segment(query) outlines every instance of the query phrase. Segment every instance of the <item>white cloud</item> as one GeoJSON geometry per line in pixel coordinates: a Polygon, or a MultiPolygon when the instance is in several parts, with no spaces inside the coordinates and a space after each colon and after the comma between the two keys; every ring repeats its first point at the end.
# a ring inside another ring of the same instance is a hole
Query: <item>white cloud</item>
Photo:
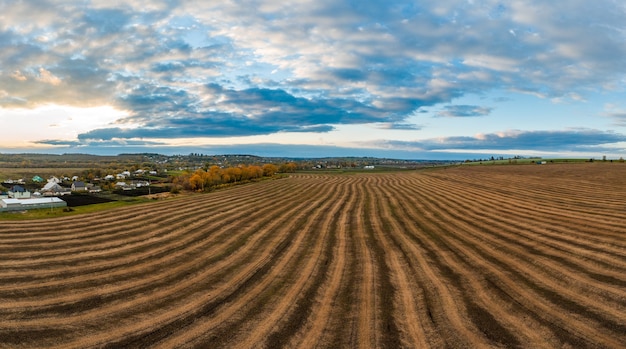
{"type": "Polygon", "coordinates": [[[56,76],[49,71],[44,68],[39,68],[39,73],[38,80],[45,83],[56,86],[60,85],[62,81],[56,76]]]}

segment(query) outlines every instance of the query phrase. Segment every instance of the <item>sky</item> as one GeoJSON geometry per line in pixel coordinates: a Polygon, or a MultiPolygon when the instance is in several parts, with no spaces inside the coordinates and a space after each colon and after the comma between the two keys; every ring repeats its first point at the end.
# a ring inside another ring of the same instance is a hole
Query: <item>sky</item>
{"type": "Polygon", "coordinates": [[[441,0],[331,0],[262,1],[242,0],[207,1],[105,0],[0,0],[0,152],[119,154],[133,152],[172,154],[202,153],[207,154],[239,153],[266,156],[311,157],[338,156],[370,156],[409,159],[469,159],[490,156],[596,157],[618,158],[626,155],[626,3],[618,0],[519,1],[441,0]]]}

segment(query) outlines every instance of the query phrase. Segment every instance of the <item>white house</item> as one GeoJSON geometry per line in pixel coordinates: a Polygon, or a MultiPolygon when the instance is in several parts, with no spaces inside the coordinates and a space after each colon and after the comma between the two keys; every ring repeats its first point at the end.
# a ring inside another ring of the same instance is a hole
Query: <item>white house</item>
{"type": "Polygon", "coordinates": [[[67,194],[71,194],[71,193],[70,189],[64,188],[59,185],[59,184],[52,182],[48,182],[41,190],[42,193],[47,196],[63,195],[67,194]]]}
{"type": "Polygon", "coordinates": [[[108,175],[103,178],[106,180],[114,180],[115,178],[116,177],[112,175],[108,175]]]}

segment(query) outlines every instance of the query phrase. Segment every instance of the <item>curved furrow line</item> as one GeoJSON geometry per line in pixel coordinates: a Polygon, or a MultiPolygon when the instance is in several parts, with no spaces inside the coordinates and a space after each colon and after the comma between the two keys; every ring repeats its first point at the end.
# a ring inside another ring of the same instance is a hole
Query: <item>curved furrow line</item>
{"type": "Polygon", "coordinates": [[[328,190],[333,193],[319,209],[308,216],[303,226],[299,228],[300,234],[306,236],[299,248],[298,254],[291,258],[297,262],[285,261],[285,268],[276,267],[277,272],[288,268],[285,272],[278,274],[280,282],[272,282],[277,288],[275,292],[281,296],[277,297],[271,291],[266,302],[256,302],[264,308],[255,316],[246,316],[246,325],[239,326],[237,333],[245,335],[241,338],[235,338],[231,342],[234,346],[242,348],[251,348],[260,345],[267,348],[273,348],[284,347],[290,337],[294,335],[307,319],[315,294],[326,277],[329,261],[335,241],[334,234],[327,228],[336,220],[338,211],[344,203],[342,199],[345,192],[345,183],[341,183],[338,188],[333,187],[328,190]],[[317,230],[320,225],[326,229],[317,230]]]}
{"type": "MultiPolygon", "coordinates": [[[[563,270],[564,263],[567,269],[572,266],[562,262],[564,261],[560,256],[558,260],[542,259],[534,261],[534,266],[543,266],[554,272],[563,273],[567,278],[563,279],[555,278],[563,281],[576,280],[575,284],[579,287],[583,284],[591,285],[602,288],[607,292],[615,294],[617,292],[619,297],[624,295],[623,288],[617,287],[624,282],[619,280],[620,279],[605,277],[605,281],[609,280],[618,285],[604,287],[602,283],[598,284],[598,277],[590,278],[582,278],[581,271],[586,271],[585,267],[581,266],[570,272],[563,270]]],[[[485,223],[481,229],[491,234],[482,234],[477,237],[482,244],[503,244],[503,248],[508,248],[507,243],[511,248],[515,249],[515,254],[523,259],[529,255],[535,255],[540,256],[541,252],[535,253],[536,250],[529,246],[519,246],[521,243],[516,235],[510,238],[505,237],[510,228],[505,225],[497,226],[493,219],[485,223]],[[495,239],[496,236],[501,239],[495,239]]],[[[478,225],[485,216],[484,211],[473,216],[469,212],[471,211],[466,207],[455,206],[452,202],[456,199],[451,198],[445,203],[443,198],[437,198],[440,207],[434,211],[440,211],[444,207],[450,211],[453,215],[452,219],[458,222],[464,222],[469,225],[478,225]],[[458,212],[464,212],[460,216],[458,212]]],[[[558,274],[547,273],[554,279],[558,274]]],[[[574,283],[565,285],[565,287],[570,287],[574,283]]],[[[546,258],[553,258],[553,256],[545,255],[546,258]]],[[[515,229],[516,232],[522,229],[515,229]]],[[[615,301],[615,296],[611,299],[615,301]]],[[[514,253],[512,249],[510,253],[514,253]]],[[[591,286],[588,290],[592,290],[591,286]]]]}
{"type": "Polygon", "coordinates": [[[438,173],[433,173],[433,177],[442,178],[447,181],[460,183],[461,186],[467,188],[475,188],[491,196],[497,197],[502,196],[513,196],[521,200],[525,199],[540,204],[546,200],[549,202],[557,203],[563,208],[568,208],[571,210],[578,210],[582,213],[587,212],[592,203],[596,201],[604,206],[606,203],[615,204],[620,202],[620,195],[616,195],[614,187],[608,197],[613,197],[610,201],[598,196],[596,190],[591,190],[583,192],[580,190],[576,191],[572,190],[573,187],[578,188],[582,183],[578,181],[573,181],[567,185],[562,187],[558,187],[558,183],[552,180],[549,184],[545,184],[545,178],[529,178],[517,173],[513,179],[511,176],[505,177],[501,180],[489,174],[483,176],[469,177],[462,179],[458,176],[438,173]],[[591,192],[593,196],[586,195],[591,192]]]}
{"type": "MultiPolygon", "coordinates": [[[[79,241],[84,245],[91,245],[94,243],[88,238],[94,236],[99,239],[106,238],[118,238],[123,241],[128,238],[125,234],[134,231],[141,230],[142,224],[145,228],[144,215],[140,216],[143,211],[152,212],[151,208],[148,204],[143,210],[135,210],[135,217],[134,222],[130,222],[120,227],[120,222],[113,226],[104,225],[100,225],[98,221],[90,222],[89,229],[77,230],[77,235],[67,235],[68,238],[79,241]],[[111,234],[111,232],[119,232],[116,234],[111,234]],[[95,225],[98,229],[92,229],[95,225]]],[[[199,212],[205,215],[211,214],[206,208],[198,212],[198,207],[212,207],[207,205],[201,205],[197,202],[184,202],[184,205],[177,206],[170,206],[167,212],[160,212],[158,217],[162,220],[154,220],[160,225],[167,225],[164,223],[174,222],[181,220],[178,216],[186,215],[199,212]],[[177,215],[171,215],[172,207],[177,207],[177,215]],[[162,219],[164,216],[166,220],[162,219]]],[[[249,198],[244,196],[238,196],[233,199],[233,203],[222,204],[218,201],[215,202],[216,211],[222,211],[234,208],[243,203],[250,202],[249,198]]],[[[280,194],[276,193],[266,199],[280,198],[280,194]]],[[[49,246],[52,244],[46,243],[41,246],[49,246]]],[[[210,197],[211,193],[206,195],[210,197]]],[[[23,228],[28,229],[25,225],[23,228]]],[[[59,243],[64,243],[64,240],[59,243]]]]}
{"type": "Polygon", "coordinates": [[[367,202],[366,197],[366,193],[368,189],[364,185],[364,178],[362,176],[355,178],[358,182],[357,193],[361,200],[357,213],[353,238],[355,240],[357,265],[354,301],[353,306],[355,317],[349,343],[354,348],[372,348],[377,347],[377,327],[378,323],[376,307],[376,280],[377,272],[371,250],[366,241],[365,231],[372,228],[367,226],[366,217],[369,213],[366,207],[367,202]]]}
{"type": "MultiPolygon", "coordinates": [[[[137,224],[131,225],[119,225],[110,230],[100,230],[101,234],[99,239],[102,243],[93,244],[88,241],[81,242],[80,245],[70,246],[66,249],[59,247],[54,250],[46,250],[46,244],[31,247],[17,256],[13,255],[7,266],[17,271],[21,268],[33,268],[42,267],[48,269],[52,268],[56,264],[64,266],[73,262],[92,258],[91,262],[95,262],[99,259],[109,259],[112,255],[122,253],[129,250],[137,250],[148,245],[155,239],[162,238],[171,229],[181,228],[191,220],[212,218],[213,212],[205,211],[204,217],[198,217],[198,211],[197,207],[176,215],[170,215],[157,222],[145,223],[141,220],[137,220],[137,224]]],[[[238,207],[231,207],[232,212],[238,207]]],[[[96,222],[94,229],[99,229],[96,222]]],[[[215,215],[217,219],[220,215],[215,215]]]]}
{"type": "MultiPolygon", "coordinates": [[[[118,283],[119,288],[110,289],[110,293],[118,293],[128,289],[132,289],[145,286],[148,282],[143,280],[128,282],[146,273],[153,275],[162,281],[166,279],[165,270],[159,265],[178,264],[180,260],[202,252],[216,251],[220,249],[231,250],[231,246],[238,243],[242,236],[254,234],[254,229],[241,229],[244,224],[240,218],[245,217],[252,219],[259,219],[258,227],[270,223],[281,211],[275,209],[278,207],[267,207],[262,210],[249,214],[246,210],[239,216],[235,216],[228,220],[222,221],[215,221],[213,225],[206,226],[203,221],[198,221],[184,228],[185,234],[176,234],[176,231],[172,231],[173,239],[158,248],[152,248],[146,251],[130,251],[142,253],[133,253],[133,264],[122,264],[116,259],[110,262],[114,267],[99,270],[79,271],[72,277],[65,276],[61,279],[46,283],[36,283],[29,285],[36,289],[30,291],[29,297],[25,297],[24,292],[28,289],[24,283],[18,284],[13,287],[20,290],[18,296],[28,303],[27,298],[33,298],[40,303],[44,300],[37,290],[46,294],[54,294],[54,286],[61,288],[57,293],[66,296],[61,291],[65,289],[72,291],[71,298],[83,287],[90,289],[91,293],[99,293],[103,285],[113,286],[118,283]],[[230,231],[241,232],[230,236],[224,236],[230,231]],[[274,216],[265,214],[272,212],[277,212],[274,216]],[[215,234],[210,234],[210,230],[216,230],[215,234]],[[115,280],[114,284],[109,280],[115,280]],[[181,235],[185,238],[180,239],[181,235]]],[[[13,303],[13,307],[19,303],[13,303]]],[[[193,266],[192,262],[189,267],[193,266]]]]}
{"type": "Polygon", "coordinates": [[[331,241],[333,251],[326,262],[330,266],[326,281],[320,284],[319,291],[315,296],[306,322],[284,347],[296,348],[311,348],[316,347],[331,348],[339,343],[332,339],[332,334],[337,333],[347,315],[347,309],[350,303],[343,301],[340,297],[343,285],[344,291],[350,285],[348,273],[352,270],[348,267],[348,260],[354,260],[350,255],[347,232],[350,218],[355,212],[357,200],[355,186],[356,182],[352,181],[343,185],[347,187],[341,212],[333,215],[333,220],[328,220],[323,229],[331,232],[335,241],[331,241]]]}
{"type": "MultiPolygon", "coordinates": [[[[196,298],[187,298],[184,307],[185,311],[175,310],[146,320],[139,324],[133,324],[131,328],[124,328],[125,334],[121,335],[115,340],[106,340],[108,347],[132,347],[139,346],[145,342],[156,343],[168,337],[180,329],[185,329],[194,324],[198,319],[202,319],[202,323],[213,321],[215,325],[228,326],[222,321],[233,321],[233,317],[239,314],[243,308],[248,306],[240,297],[252,302],[270,284],[273,279],[282,269],[275,267],[278,263],[282,266],[290,260],[301,247],[298,242],[306,237],[298,234],[297,228],[305,222],[309,213],[319,210],[331,193],[320,193],[313,201],[308,203],[305,209],[289,216],[288,220],[281,221],[278,230],[274,231],[270,230],[264,231],[269,235],[268,248],[258,253],[254,263],[243,262],[245,270],[237,274],[231,282],[225,280],[217,287],[215,296],[196,298]]],[[[220,338],[211,338],[217,340],[220,338]]]]}
{"type": "MultiPolygon", "coordinates": [[[[436,246],[435,242],[441,239],[429,228],[427,223],[429,219],[423,216],[407,216],[405,210],[399,210],[400,206],[406,205],[406,200],[399,200],[403,195],[421,197],[421,190],[408,190],[405,181],[408,177],[404,177],[399,180],[385,182],[384,186],[375,187],[385,198],[388,204],[381,207],[382,219],[389,225],[393,227],[394,234],[387,234],[396,247],[407,258],[407,263],[418,274],[422,266],[415,266],[412,260],[418,249],[425,251],[420,253],[430,257],[430,261],[435,261],[442,277],[448,279],[448,286],[454,286],[465,311],[463,316],[469,318],[474,327],[468,326],[466,333],[475,341],[479,341],[476,337],[483,338],[481,346],[494,346],[521,347],[521,343],[538,343],[541,338],[532,331],[523,331],[515,334],[515,322],[505,319],[509,314],[496,307],[490,307],[475,301],[477,296],[481,299],[481,295],[477,295],[467,286],[467,279],[461,276],[472,274],[473,270],[467,269],[462,272],[457,271],[463,267],[450,261],[447,253],[436,246]],[[421,223],[417,224],[413,223],[416,219],[421,223]],[[506,326],[499,324],[504,321],[506,326]],[[517,339],[519,335],[523,339],[517,339]],[[403,211],[399,215],[398,211],[403,211]]],[[[433,318],[431,311],[427,308],[428,314],[423,314],[423,318],[433,318]]],[[[457,340],[452,346],[458,346],[461,341],[457,340]]],[[[483,295],[482,299],[489,299],[483,295]]],[[[472,346],[476,346],[475,342],[472,346]]]]}
{"type": "MultiPolygon", "coordinates": [[[[103,325],[96,322],[93,326],[95,328],[101,327],[103,325]]],[[[121,314],[120,318],[125,319],[126,317],[122,316],[125,314],[121,314]]],[[[154,299],[161,299],[158,295],[154,297],[156,298],[154,299]]],[[[181,289],[179,286],[177,291],[181,291],[181,289]]],[[[110,310],[106,311],[105,314],[108,312],[109,313],[112,311],[110,310]]],[[[131,311],[130,314],[135,313],[131,311]]],[[[227,274],[229,271],[224,272],[227,274]]],[[[102,319],[101,315],[99,318],[102,319]]],[[[78,345],[76,346],[80,346],[82,345],[78,345]]],[[[227,265],[226,262],[225,264],[227,265]]],[[[129,313],[128,315],[130,315],[129,313]]],[[[223,266],[222,267],[223,269],[223,266]]]]}
{"type": "MultiPolygon", "coordinates": [[[[542,279],[541,285],[537,283],[539,279],[530,275],[534,273],[528,269],[527,262],[523,260],[510,260],[510,255],[501,251],[475,242],[471,242],[468,233],[474,233],[471,225],[467,222],[467,226],[463,227],[464,235],[457,234],[452,237],[442,233],[441,238],[445,240],[451,251],[463,251],[470,247],[483,258],[498,264],[495,268],[505,269],[526,285],[529,293],[535,295],[526,300],[531,303],[534,298],[540,299],[534,304],[540,304],[543,312],[542,316],[549,314],[557,319],[556,323],[566,323],[568,318],[565,314],[573,312],[577,315],[576,319],[583,317],[585,321],[574,320],[570,317],[568,332],[578,333],[582,330],[584,334],[577,334],[578,341],[594,338],[589,335],[604,332],[608,329],[618,330],[622,325],[595,312],[590,312],[590,309],[574,302],[570,299],[562,296],[563,292],[572,297],[580,298],[578,295],[558,285],[553,285],[551,280],[542,279]],[[562,308],[557,313],[553,310],[555,305],[562,308]],[[543,298],[550,298],[552,301],[544,301],[543,298]],[[576,324],[576,328],[572,328],[572,323],[576,324]],[[590,322],[597,324],[593,326],[590,322]],[[541,286],[546,284],[550,286],[541,286]]],[[[432,220],[438,224],[444,224],[451,221],[459,223],[454,216],[454,210],[448,206],[436,208],[437,216],[432,220]]],[[[615,342],[610,339],[595,338],[614,347],[615,342]]],[[[445,231],[453,231],[451,227],[441,229],[445,231]]],[[[440,196],[432,201],[441,200],[440,196]]]]}
{"type": "Polygon", "coordinates": [[[369,177],[364,184],[367,189],[365,192],[365,205],[364,209],[366,213],[363,218],[366,236],[364,236],[366,244],[373,255],[372,262],[374,262],[376,272],[375,305],[374,309],[376,317],[377,347],[386,347],[397,348],[401,347],[400,331],[394,317],[395,307],[395,300],[397,296],[397,291],[391,280],[391,275],[392,271],[385,257],[386,251],[380,237],[381,232],[384,228],[379,219],[379,200],[373,193],[373,189],[378,185],[377,181],[380,177],[373,178],[369,177]]]}
{"type": "MultiPolygon", "coordinates": [[[[463,246],[457,249],[453,242],[450,242],[451,239],[443,240],[445,236],[456,230],[452,227],[442,227],[437,219],[441,217],[434,217],[426,212],[423,219],[414,220],[412,223],[418,226],[418,233],[413,233],[409,235],[415,242],[421,245],[427,243],[430,247],[428,251],[433,256],[432,260],[437,262],[438,267],[444,271],[444,275],[453,279],[459,284],[462,284],[460,271],[454,270],[450,267],[450,254],[452,253],[461,256],[467,251],[467,247],[463,246]],[[421,236],[425,234],[429,235],[430,239],[423,239],[421,236]]],[[[585,343],[580,336],[574,337],[565,333],[558,336],[562,342],[569,343],[585,343]]],[[[412,205],[401,205],[402,209],[409,210],[402,216],[415,217],[420,217],[420,213],[416,211],[412,205]]],[[[468,267],[480,265],[485,256],[479,254],[477,259],[467,261],[468,267]]],[[[483,271],[483,275],[492,275],[494,271],[483,271]]],[[[551,326],[552,322],[544,321],[545,325],[551,326]]],[[[458,263],[451,264],[458,269],[458,263]]],[[[485,321],[477,321],[480,323],[485,324],[485,321]]],[[[412,231],[409,224],[408,231],[412,231]]],[[[495,334],[498,331],[489,331],[495,334]]],[[[480,270],[475,269],[477,273],[480,270]]],[[[532,313],[535,317],[537,314],[532,313]]]]}
{"type": "MultiPolygon", "coordinates": [[[[144,222],[154,222],[158,224],[168,224],[161,218],[171,216],[173,217],[169,218],[174,221],[180,218],[170,215],[172,207],[177,207],[178,216],[198,211],[198,207],[203,207],[210,206],[205,201],[197,200],[171,203],[181,204],[180,205],[172,206],[168,206],[162,210],[158,211],[153,210],[149,204],[142,207],[137,207],[133,212],[132,220],[118,220],[112,224],[104,224],[96,217],[92,220],[84,218],[79,221],[87,224],[89,229],[70,227],[54,227],[55,233],[59,238],[54,241],[46,240],[37,242],[38,245],[44,244],[49,249],[57,245],[64,249],[74,245],[82,246],[88,244],[93,244],[103,239],[103,235],[113,237],[110,233],[115,231],[119,231],[122,222],[124,226],[124,231],[119,233],[123,240],[126,232],[138,229],[147,224],[144,222]]],[[[222,202],[220,207],[220,200],[211,200],[212,204],[221,210],[236,207],[239,203],[249,201],[249,196],[239,196],[227,203],[222,202]]],[[[17,240],[6,252],[17,249],[15,245],[21,245],[29,252],[30,245],[27,241],[21,240],[17,240]]],[[[272,191],[266,191],[264,195],[277,198],[279,194],[272,191]]],[[[23,224],[20,229],[30,229],[30,224],[26,226],[23,224]]],[[[207,194],[206,197],[211,199],[211,194],[207,194]]]]}
{"type": "Polygon", "coordinates": [[[387,183],[377,177],[375,182],[371,185],[374,202],[372,206],[375,210],[371,217],[372,224],[377,227],[376,232],[376,238],[380,243],[387,256],[386,261],[397,294],[394,301],[393,317],[399,320],[402,333],[402,347],[415,347],[426,348],[438,342],[432,337],[435,332],[431,322],[427,320],[427,310],[424,293],[426,293],[412,275],[408,274],[407,266],[409,266],[411,257],[396,243],[395,235],[402,234],[397,222],[390,218],[389,209],[389,200],[395,193],[388,190],[382,189],[387,183]]]}
{"type": "MultiPolygon", "coordinates": [[[[485,341],[471,326],[471,321],[463,307],[457,300],[459,296],[459,286],[451,282],[443,271],[441,265],[437,263],[438,258],[436,254],[429,250],[425,249],[424,238],[428,238],[426,231],[420,228],[413,237],[415,239],[413,244],[406,244],[410,257],[406,262],[412,266],[413,276],[419,280],[419,284],[425,295],[425,307],[427,318],[423,316],[435,333],[434,337],[430,337],[429,341],[439,346],[455,348],[477,347],[486,345],[485,341]]],[[[395,239],[402,238],[404,234],[391,232],[388,236],[395,239]]],[[[391,195],[398,195],[397,190],[391,195]]],[[[393,226],[395,222],[387,221],[393,226]]]]}
{"type": "MultiPolygon", "coordinates": [[[[269,209],[268,208],[267,212],[271,212],[273,210],[269,209]]],[[[162,260],[159,262],[164,262],[162,260]]],[[[248,216],[249,216],[249,215],[248,214],[248,216]]]]}
{"type": "MultiPolygon", "coordinates": [[[[417,254],[416,249],[425,249],[424,254],[431,256],[431,260],[442,271],[442,275],[459,289],[459,298],[463,300],[468,316],[481,334],[492,343],[488,346],[522,347],[522,343],[528,347],[542,347],[546,343],[548,336],[540,331],[536,327],[520,326],[520,322],[531,322],[515,314],[513,309],[498,301],[486,290],[480,286],[481,274],[477,274],[474,266],[459,262],[450,258],[450,252],[438,245],[443,233],[429,223],[430,219],[417,212],[410,212],[404,207],[407,203],[395,192],[395,188],[389,188],[389,205],[384,207],[385,213],[389,223],[396,227],[397,234],[390,234],[397,245],[407,256],[409,265],[418,273],[422,265],[413,266],[412,259],[417,254]]],[[[410,191],[407,195],[421,193],[410,191]]]]}
{"type": "Polygon", "coordinates": [[[361,289],[363,262],[360,256],[359,247],[361,240],[357,238],[357,230],[362,223],[362,213],[363,195],[359,195],[360,191],[360,182],[356,180],[351,180],[350,189],[355,201],[354,206],[346,215],[347,224],[345,229],[347,254],[345,256],[346,264],[341,277],[343,281],[334,300],[332,312],[332,317],[328,326],[324,331],[323,336],[314,347],[343,348],[353,348],[358,347],[359,319],[356,314],[360,309],[359,297],[362,293],[361,289]]]}
{"type": "MultiPolygon", "coordinates": [[[[472,195],[467,192],[470,190],[459,190],[454,196],[448,199],[464,203],[464,209],[476,212],[479,217],[482,208],[495,210],[497,214],[490,217],[482,217],[483,220],[488,218],[491,222],[495,220],[499,222],[503,221],[506,217],[510,217],[507,222],[519,227],[518,233],[527,236],[532,240],[539,239],[544,239],[542,242],[559,249],[576,248],[576,250],[569,253],[586,253],[586,257],[596,260],[601,264],[603,255],[623,256],[625,249],[615,246],[615,240],[597,239],[595,232],[605,230],[600,227],[588,226],[586,233],[576,231],[581,229],[580,224],[576,224],[554,212],[547,213],[518,206],[512,207],[505,201],[500,200],[496,202],[493,198],[486,199],[486,195],[479,193],[472,195]],[[602,247],[594,247],[594,245],[602,245],[602,247]],[[479,207],[475,202],[481,202],[479,207]],[[540,218],[545,215],[545,219],[540,218]]],[[[452,189],[445,184],[429,183],[433,186],[444,185],[448,191],[452,189]]],[[[626,234],[626,227],[623,228],[626,234]]]]}
{"type": "MultiPolygon", "coordinates": [[[[492,194],[467,184],[457,185],[451,185],[449,181],[440,179],[439,182],[445,182],[448,188],[455,187],[459,189],[457,195],[472,194],[478,197],[489,198],[489,200],[504,206],[502,211],[506,213],[505,208],[526,214],[524,217],[533,221],[536,219],[546,223],[552,222],[555,218],[559,218],[567,224],[569,220],[580,222],[582,218],[586,222],[602,226],[604,230],[596,232],[596,236],[586,236],[585,238],[589,238],[599,241],[610,241],[614,243],[619,241],[614,238],[619,237],[621,233],[611,233],[612,230],[617,229],[622,231],[626,228],[623,217],[624,208],[614,211],[615,219],[609,222],[607,215],[612,212],[605,207],[600,208],[602,215],[585,211],[572,212],[572,206],[564,207],[555,206],[554,201],[559,195],[558,193],[548,195],[544,201],[540,202],[537,195],[534,196],[524,197],[522,192],[517,192],[513,195],[503,196],[492,194]]],[[[586,228],[580,224],[572,226],[576,229],[571,233],[578,233],[577,229],[586,228]]],[[[492,184],[487,187],[497,186],[497,184],[492,184]]]]}
{"type": "Polygon", "coordinates": [[[85,229],[92,227],[94,221],[100,222],[102,226],[109,225],[119,225],[120,221],[132,221],[140,210],[150,219],[158,218],[163,214],[171,211],[171,207],[178,207],[183,208],[195,206],[207,202],[211,204],[216,204],[224,201],[224,198],[239,199],[236,193],[242,191],[251,196],[257,193],[267,193],[270,186],[280,188],[285,182],[280,183],[272,181],[260,183],[256,186],[231,188],[227,191],[219,191],[208,194],[203,194],[174,198],[162,201],[138,204],[129,208],[118,208],[96,213],[87,213],[80,216],[81,220],[73,220],[71,226],[67,226],[68,218],[54,218],[28,221],[28,225],[31,232],[24,231],[24,221],[9,221],[3,222],[3,231],[0,235],[0,242],[9,238],[23,239],[31,236],[41,239],[50,239],[51,237],[72,238],[69,232],[76,232],[78,236],[82,236],[86,233],[85,229]],[[59,234],[56,230],[61,226],[64,230],[64,234],[59,234]],[[49,228],[55,227],[54,231],[49,228]]]}
{"type": "MultiPolygon", "coordinates": [[[[163,259],[152,262],[152,268],[155,269],[155,275],[157,280],[161,280],[161,283],[169,278],[163,274],[167,269],[159,271],[158,265],[173,263],[178,262],[172,257],[179,257],[186,258],[190,255],[191,251],[184,251],[177,253],[177,251],[169,246],[169,249],[160,254],[168,258],[168,260],[163,260],[163,259]]],[[[145,286],[144,284],[150,285],[155,281],[153,280],[144,281],[143,279],[135,280],[131,283],[123,282],[125,278],[119,275],[112,275],[119,285],[120,288],[111,290],[110,293],[118,296],[122,296],[124,290],[131,291],[138,287],[145,286]]],[[[151,267],[151,264],[143,264],[135,268],[135,273],[130,276],[140,276],[142,272],[151,267]]],[[[197,241],[192,241],[186,245],[190,245],[195,251],[201,251],[205,248],[202,246],[196,246],[197,241]]],[[[101,290],[97,285],[91,285],[89,292],[98,294],[101,290]]],[[[264,213],[270,213],[273,209],[271,207],[264,211],[262,211],[257,215],[261,218],[264,213]]],[[[272,220],[273,217],[271,215],[266,218],[265,222],[261,221],[261,223],[269,224],[272,220]]],[[[77,287],[73,283],[65,286],[72,290],[77,287]]],[[[125,263],[120,263],[120,268],[129,268],[129,265],[125,263]]],[[[76,292],[72,292],[71,298],[76,298],[76,292]]],[[[36,297],[35,298],[37,302],[41,302],[42,298],[36,297]]],[[[218,246],[220,248],[229,250],[228,245],[224,247],[218,246]]],[[[251,235],[254,230],[252,229],[247,229],[251,235]]],[[[202,222],[199,223],[196,228],[201,227],[202,222]]],[[[38,312],[42,311],[41,306],[39,306],[38,312]]],[[[237,237],[232,237],[230,241],[234,240],[237,237]]],[[[90,284],[89,280],[85,281],[85,283],[90,284]]],[[[114,285],[109,284],[109,288],[114,285]]],[[[106,273],[105,276],[110,277],[106,273]]],[[[255,215],[250,216],[254,217],[255,215]]]]}
{"type": "MultiPolygon", "coordinates": [[[[175,344],[178,346],[182,345],[187,347],[192,346],[192,342],[198,342],[202,343],[208,341],[205,337],[210,335],[212,337],[219,337],[214,329],[209,328],[218,326],[209,320],[207,321],[197,322],[189,326],[184,331],[169,337],[166,341],[159,343],[159,346],[166,347],[170,347],[175,344]]],[[[255,294],[254,289],[250,291],[251,296],[247,299],[239,300],[238,302],[247,304],[246,309],[247,312],[251,312],[251,304],[258,301],[259,296],[255,294]]],[[[234,322],[233,326],[240,326],[240,321],[233,321],[225,312],[221,311],[220,314],[222,319],[228,319],[228,321],[234,322]]],[[[256,286],[256,289],[264,287],[267,289],[268,282],[273,282],[271,277],[267,276],[261,285],[256,286]]],[[[300,265],[296,263],[288,263],[290,269],[296,268],[300,265]]],[[[307,219],[307,226],[314,219],[315,219],[313,215],[307,219]]],[[[284,269],[278,266],[277,266],[272,269],[279,272],[284,269]]],[[[307,235],[308,231],[304,231],[300,233],[298,238],[301,236],[307,235]]],[[[298,246],[300,251],[304,246],[298,246]]],[[[234,312],[242,312],[235,309],[234,312]]],[[[228,332],[234,332],[231,328],[228,332]]],[[[232,337],[229,340],[234,341],[232,337]]],[[[311,239],[312,236],[306,237],[311,239]]],[[[260,292],[266,292],[265,290],[260,292]]]]}
{"type": "MultiPolygon", "coordinates": [[[[512,220],[506,220],[500,213],[487,216],[483,213],[491,209],[497,210],[497,207],[491,207],[478,197],[471,197],[463,201],[460,194],[448,199],[456,204],[456,212],[463,212],[461,219],[469,223],[476,224],[480,222],[484,223],[484,229],[492,233],[481,237],[492,243],[499,243],[503,240],[519,247],[520,254],[525,255],[541,256],[555,260],[551,268],[555,270],[561,270],[564,265],[569,272],[565,274],[568,278],[597,286],[597,281],[610,282],[614,285],[603,289],[608,292],[614,292],[616,288],[626,286],[626,281],[621,279],[622,275],[619,271],[607,270],[606,266],[616,268],[620,260],[624,259],[624,253],[616,259],[603,259],[596,253],[581,249],[576,243],[574,247],[569,247],[561,241],[566,239],[561,238],[556,242],[552,239],[540,234],[546,230],[542,227],[537,228],[536,224],[531,227],[524,226],[512,220]],[[581,266],[580,256],[589,256],[591,260],[595,262],[601,261],[605,266],[604,268],[588,262],[581,266]],[[515,234],[506,234],[510,230],[515,230],[515,234]],[[526,241],[519,238],[522,236],[527,237],[526,241]],[[594,253],[596,258],[591,259],[594,253]]],[[[513,216],[519,216],[512,212],[513,216]]]]}
{"type": "MultiPolygon", "coordinates": [[[[560,208],[561,213],[573,217],[583,215],[592,220],[596,220],[601,215],[605,224],[623,224],[623,202],[621,198],[625,193],[615,196],[615,188],[613,188],[614,199],[609,201],[603,200],[592,206],[594,198],[598,197],[598,192],[593,190],[582,192],[579,198],[569,198],[572,187],[577,188],[576,182],[560,190],[553,190],[554,181],[550,181],[550,187],[540,190],[534,188],[542,185],[542,181],[529,181],[523,177],[519,177],[512,181],[509,176],[508,181],[484,183],[492,178],[488,177],[478,177],[458,182],[460,186],[468,190],[478,190],[484,195],[495,199],[512,197],[516,200],[510,204],[530,208],[535,206],[540,207],[547,204],[560,208]],[[615,205],[615,210],[609,210],[615,205]],[[603,208],[598,210],[597,205],[603,208]]],[[[448,182],[456,182],[451,177],[432,176],[442,179],[448,182]]]]}
{"type": "MultiPolygon", "coordinates": [[[[173,226],[163,225],[157,230],[155,230],[150,238],[153,239],[161,238],[157,241],[152,241],[148,239],[142,239],[140,244],[134,243],[134,239],[129,239],[126,245],[122,239],[121,243],[122,249],[117,251],[108,250],[104,256],[100,255],[87,255],[88,252],[83,253],[72,256],[76,261],[69,261],[68,258],[59,257],[41,261],[37,261],[43,265],[37,267],[37,274],[30,273],[25,276],[23,271],[11,264],[12,269],[0,273],[6,280],[13,276],[17,276],[19,280],[28,280],[36,282],[42,281],[36,279],[53,277],[56,273],[61,273],[65,277],[73,275],[82,275],[83,273],[94,272],[94,269],[106,269],[111,268],[111,259],[115,265],[116,256],[114,252],[121,256],[131,252],[139,257],[145,254],[149,254],[160,247],[163,248],[174,247],[185,244],[186,240],[181,240],[179,235],[176,234],[177,231],[186,228],[184,220],[179,220],[179,226],[173,226]],[[48,270],[56,263],[60,264],[59,270],[48,270]],[[81,263],[75,267],[74,263],[81,263]],[[8,272],[15,269],[13,273],[8,272]],[[58,259],[61,262],[54,262],[58,259]],[[69,271],[67,265],[69,265],[69,271]]],[[[206,212],[200,212],[195,225],[205,220],[212,222],[206,227],[209,229],[231,223],[249,215],[244,212],[238,212],[234,214],[229,210],[213,216],[213,213],[207,210],[206,212]]],[[[182,237],[189,237],[190,233],[186,232],[182,237]]],[[[33,265],[27,265],[22,268],[33,268],[33,265]]],[[[261,211],[270,212],[269,208],[261,211]]],[[[256,206],[251,202],[249,206],[256,206]]],[[[237,206],[241,210],[242,206],[237,206]]],[[[237,208],[236,206],[231,211],[237,208]]]]}

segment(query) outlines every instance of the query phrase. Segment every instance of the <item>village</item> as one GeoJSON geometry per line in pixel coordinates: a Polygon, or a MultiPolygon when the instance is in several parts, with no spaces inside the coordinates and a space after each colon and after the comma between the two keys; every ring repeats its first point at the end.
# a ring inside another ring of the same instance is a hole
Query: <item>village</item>
{"type": "Polygon", "coordinates": [[[127,192],[136,190],[140,188],[148,188],[151,184],[151,180],[145,178],[149,176],[157,176],[157,171],[140,169],[132,172],[124,171],[114,175],[109,174],[101,178],[96,177],[87,182],[78,176],[66,177],[51,176],[46,180],[37,175],[28,180],[23,178],[17,179],[7,179],[2,182],[2,187],[9,189],[5,192],[0,191],[0,212],[19,211],[33,209],[67,207],[69,198],[73,194],[94,194],[103,192],[102,185],[113,191],[120,191],[127,192]]]}

